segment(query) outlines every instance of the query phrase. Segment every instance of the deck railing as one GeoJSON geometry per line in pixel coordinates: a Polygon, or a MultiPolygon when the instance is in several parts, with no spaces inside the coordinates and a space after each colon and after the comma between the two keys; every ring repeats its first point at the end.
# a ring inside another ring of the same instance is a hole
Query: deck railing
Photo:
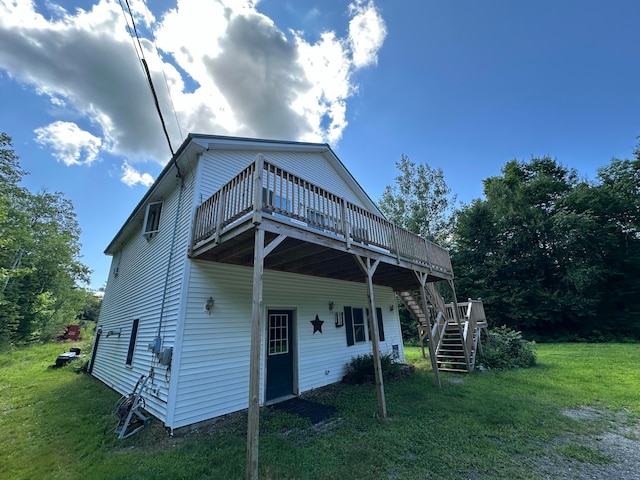
{"type": "Polygon", "coordinates": [[[246,168],[198,207],[195,220],[193,242],[194,247],[212,240],[218,241],[222,232],[235,221],[254,212],[254,221],[260,221],[255,217],[266,214],[292,219],[302,225],[340,238],[350,246],[353,242],[368,248],[382,250],[400,260],[408,260],[442,273],[452,274],[452,267],[448,251],[440,246],[393,224],[385,219],[281,168],[265,161],[259,154],[257,160],[246,168]]]}

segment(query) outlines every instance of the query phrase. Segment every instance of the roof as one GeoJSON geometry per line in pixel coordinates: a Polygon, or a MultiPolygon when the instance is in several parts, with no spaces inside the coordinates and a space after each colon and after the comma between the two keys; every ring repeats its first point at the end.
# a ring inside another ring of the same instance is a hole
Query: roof
{"type": "Polygon", "coordinates": [[[315,152],[320,153],[333,165],[340,176],[356,193],[367,208],[381,216],[383,215],[375,203],[368,195],[333,151],[328,144],[266,139],[214,135],[190,133],[166,165],[106,248],[104,253],[108,255],[114,255],[120,247],[139,226],[143,222],[146,204],[161,198],[177,186],[175,179],[178,173],[177,165],[182,171],[187,163],[182,159],[191,157],[208,150],[222,149],[255,150],[256,152],[283,151],[315,152]]]}

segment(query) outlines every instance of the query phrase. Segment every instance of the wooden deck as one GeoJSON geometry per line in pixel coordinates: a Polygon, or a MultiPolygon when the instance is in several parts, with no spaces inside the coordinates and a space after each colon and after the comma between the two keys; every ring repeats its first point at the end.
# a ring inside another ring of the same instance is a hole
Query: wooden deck
{"type": "Polygon", "coordinates": [[[265,230],[265,246],[270,252],[265,258],[264,268],[315,276],[362,282],[364,274],[354,256],[366,257],[380,262],[375,274],[375,283],[391,287],[396,291],[417,287],[417,274],[427,275],[427,282],[454,279],[448,250],[395,225],[385,219],[268,162],[259,154],[254,162],[200,205],[197,209],[190,252],[192,258],[249,266],[253,265],[255,228],[265,230]]]}

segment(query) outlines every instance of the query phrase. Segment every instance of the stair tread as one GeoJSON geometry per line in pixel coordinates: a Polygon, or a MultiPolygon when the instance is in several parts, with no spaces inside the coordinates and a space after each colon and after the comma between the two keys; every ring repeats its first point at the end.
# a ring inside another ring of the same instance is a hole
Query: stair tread
{"type": "MultiPolygon", "coordinates": [[[[438,336],[431,342],[424,338],[425,343],[432,349],[437,345],[436,363],[439,371],[458,373],[468,373],[467,362],[464,354],[465,350],[463,332],[467,319],[461,314],[458,322],[455,318],[448,318],[444,306],[438,303],[439,306],[425,305],[418,292],[409,290],[404,290],[397,293],[403,303],[415,320],[423,338],[426,329],[432,327],[432,315],[437,312],[442,314],[446,325],[440,324],[438,336]],[[428,308],[427,312],[423,308],[428,308]]],[[[471,355],[475,354],[473,349],[471,355]]],[[[429,298],[434,294],[430,293],[429,298]]]]}

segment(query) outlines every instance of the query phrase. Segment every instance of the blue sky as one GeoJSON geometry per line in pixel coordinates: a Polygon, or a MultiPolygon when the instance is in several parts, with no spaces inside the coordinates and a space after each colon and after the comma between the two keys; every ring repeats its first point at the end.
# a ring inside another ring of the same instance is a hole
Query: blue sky
{"type": "MultiPolygon", "coordinates": [[[[376,201],[396,174],[395,163],[404,152],[415,162],[442,168],[448,185],[463,203],[482,196],[482,180],[498,173],[507,160],[549,155],[590,179],[613,157],[629,158],[640,134],[640,42],[637,35],[640,7],[638,0],[522,0],[350,0],[296,1],[268,0],[152,1],[130,0],[142,43],[165,113],[174,149],[189,132],[328,142],[370,196],[376,201]]],[[[12,136],[23,167],[30,173],[23,184],[32,190],[62,191],[73,201],[82,230],[83,260],[93,271],[92,288],[105,285],[110,261],[102,252],[170,156],[118,1],[22,1],[0,0],[0,130],[12,136]]]]}

